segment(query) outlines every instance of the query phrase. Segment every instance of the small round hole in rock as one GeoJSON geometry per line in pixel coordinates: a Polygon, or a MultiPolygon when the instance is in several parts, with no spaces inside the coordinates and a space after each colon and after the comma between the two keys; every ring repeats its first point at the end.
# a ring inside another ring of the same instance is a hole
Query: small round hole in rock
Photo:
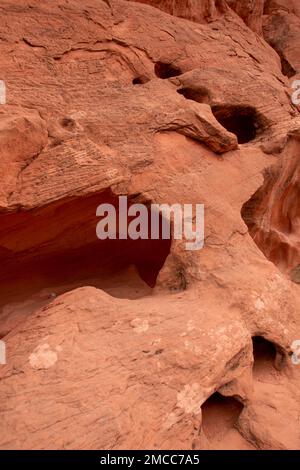
{"type": "Polygon", "coordinates": [[[150,80],[147,77],[142,75],[143,76],[139,76],[133,79],[132,82],[133,85],[141,85],[146,83],[150,80]]]}
{"type": "Polygon", "coordinates": [[[170,64],[161,62],[157,62],[155,65],[154,70],[157,77],[163,79],[167,79],[173,77],[175,77],[182,74],[182,72],[180,68],[170,64]]]}
{"type": "Polygon", "coordinates": [[[228,106],[216,106],[212,108],[213,114],[220,124],[230,132],[236,135],[238,140],[238,144],[244,144],[249,142],[255,139],[257,135],[257,131],[259,127],[258,122],[256,111],[250,107],[228,106]]]}
{"type": "Polygon", "coordinates": [[[63,127],[68,130],[71,131],[75,129],[76,125],[75,121],[71,118],[66,117],[62,119],[61,119],[60,123],[62,127],[63,127]]]}

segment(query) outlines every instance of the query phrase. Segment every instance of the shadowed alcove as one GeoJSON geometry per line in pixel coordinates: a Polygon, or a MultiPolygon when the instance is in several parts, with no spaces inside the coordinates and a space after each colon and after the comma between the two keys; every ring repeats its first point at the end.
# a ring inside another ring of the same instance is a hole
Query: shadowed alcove
{"type": "MultiPolygon", "coordinates": [[[[99,240],[96,235],[96,225],[102,219],[96,216],[96,208],[103,203],[109,203],[115,207],[118,221],[118,199],[110,190],[84,197],[73,198],[49,204],[48,206],[28,211],[4,214],[0,215],[0,307],[7,303],[21,301],[43,289],[47,289],[56,294],[78,286],[93,285],[103,289],[117,297],[137,298],[148,294],[155,285],[157,277],[170,251],[171,239],[151,239],[149,226],[149,238],[133,240],[129,238],[124,240],[114,239],[99,240]]],[[[132,198],[128,198],[128,207],[135,202],[132,198]]],[[[150,221],[150,210],[148,205],[148,217],[150,221]]]]}

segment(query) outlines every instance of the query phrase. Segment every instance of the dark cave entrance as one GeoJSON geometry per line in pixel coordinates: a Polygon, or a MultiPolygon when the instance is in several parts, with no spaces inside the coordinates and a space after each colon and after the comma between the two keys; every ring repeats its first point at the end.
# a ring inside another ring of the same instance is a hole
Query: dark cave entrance
{"type": "Polygon", "coordinates": [[[285,358],[284,352],[281,348],[270,341],[266,339],[262,336],[255,336],[252,338],[253,348],[253,373],[254,377],[266,377],[269,373],[273,373],[277,370],[279,370],[283,367],[285,358]]]}
{"type": "Polygon", "coordinates": [[[202,429],[208,439],[214,439],[217,434],[223,435],[224,434],[231,429],[234,428],[242,411],[243,411],[244,405],[234,397],[226,397],[217,392],[216,392],[210,396],[201,407],[202,411],[202,429]]]}
{"type": "MultiPolygon", "coordinates": [[[[85,197],[74,198],[50,204],[48,206],[28,211],[4,214],[0,216],[0,308],[11,302],[21,302],[46,288],[49,293],[59,294],[80,286],[91,285],[102,289],[115,297],[128,298],[138,298],[149,294],[155,285],[157,277],[170,251],[171,239],[151,239],[99,240],[96,235],[96,226],[100,219],[96,214],[97,207],[104,202],[114,205],[118,217],[118,199],[110,190],[85,197]]],[[[128,198],[128,206],[137,202],[132,198],[128,198]]],[[[149,217],[151,212],[148,206],[149,217]]]]}
{"type": "Polygon", "coordinates": [[[259,127],[259,122],[256,111],[252,107],[232,106],[213,106],[212,109],[213,114],[220,124],[230,132],[236,135],[238,140],[238,144],[244,144],[250,142],[256,138],[259,127]]]}
{"type": "Polygon", "coordinates": [[[182,72],[180,68],[174,65],[168,63],[160,62],[160,61],[155,64],[154,69],[155,74],[158,78],[165,79],[178,76],[182,74],[182,72]]]}

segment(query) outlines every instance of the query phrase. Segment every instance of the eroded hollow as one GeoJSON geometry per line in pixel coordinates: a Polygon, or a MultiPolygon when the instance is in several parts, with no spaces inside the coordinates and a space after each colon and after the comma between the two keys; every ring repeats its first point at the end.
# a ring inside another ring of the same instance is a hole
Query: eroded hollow
{"type": "Polygon", "coordinates": [[[201,408],[202,410],[202,429],[208,439],[213,440],[218,436],[222,437],[229,431],[234,428],[242,411],[243,411],[244,405],[233,397],[226,397],[217,392],[208,398],[201,408]]]}
{"type": "Polygon", "coordinates": [[[208,104],[210,101],[210,96],[209,92],[206,88],[202,87],[196,88],[187,87],[183,87],[183,88],[177,90],[177,92],[189,100],[195,101],[199,103],[204,103],[208,104]]]}
{"type": "MultiPolygon", "coordinates": [[[[115,207],[118,221],[118,199],[110,190],[86,197],[74,198],[54,203],[42,208],[1,215],[0,238],[0,308],[9,314],[8,304],[21,302],[34,296],[37,302],[44,301],[56,295],[76,287],[90,285],[101,288],[116,297],[127,298],[136,298],[149,294],[155,285],[157,277],[170,251],[171,240],[162,239],[112,240],[99,240],[96,235],[96,227],[101,218],[96,216],[96,208],[103,203],[110,203],[115,207]]],[[[128,198],[128,206],[137,201],[128,198]]]]}
{"type": "Polygon", "coordinates": [[[281,63],[281,68],[282,74],[289,78],[291,78],[296,75],[297,72],[296,71],[284,55],[284,53],[279,49],[281,48],[277,47],[275,43],[271,41],[269,44],[277,53],[279,55],[281,63]]]}
{"type": "Polygon", "coordinates": [[[256,111],[252,107],[232,106],[213,106],[212,111],[215,117],[221,125],[229,131],[237,136],[238,142],[240,144],[244,144],[249,142],[255,139],[259,128],[260,124],[256,111]]]}
{"type": "Polygon", "coordinates": [[[60,123],[62,127],[70,131],[73,131],[76,127],[76,121],[75,123],[74,119],[67,117],[63,117],[65,118],[61,119],[60,123]]]}
{"type": "Polygon", "coordinates": [[[299,173],[300,168],[298,155],[299,149],[299,143],[296,141],[290,141],[286,148],[286,154],[282,156],[279,162],[264,172],[264,183],[243,206],[241,213],[243,220],[247,224],[250,234],[257,245],[266,257],[272,262],[284,273],[297,283],[298,278],[297,273],[300,262],[300,246],[299,242],[300,224],[300,206],[298,202],[300,198],[299,173]]]}
{"type": "Polygon", "coordinates": [[[182,72],[180,68],[172,64],[161,62],[157,62],[154,67],[154,70],[155,74],[158,78],[165,79],[178,76],[182,74],[182,72]]]}
{"type": "Polygon", "coordinates": [[[253,356],[254,360],[253,365],[253,373],[254,377],[260,377],[265,378],[270,375],[273,375],[284,366],[285,356],[283,350],[277,345],[266,339],[262,336],[257,335],[252,338],[253,348],[253,356]]]}
{"type": "Polygon", "coordinates": [[[149,78],[144,75],[141,75],[136,77],[132,80],[132,84],[135,85],[141,85],[146,83],[150,81],[149,78]]]}
{"type": "Polygon", "coordinates": [[[289,78],[291,78],[295,76],[297,72],[296,71],[284,56],[282,54],[280,55],[281,63],[282,74],[288,77],[289,78]]]}

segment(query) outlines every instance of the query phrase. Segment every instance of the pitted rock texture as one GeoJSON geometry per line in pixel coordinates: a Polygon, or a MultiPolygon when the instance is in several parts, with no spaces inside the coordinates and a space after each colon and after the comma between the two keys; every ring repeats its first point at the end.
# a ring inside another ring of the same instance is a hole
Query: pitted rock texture
{"type": "Polygon", "coordinates": [[[0,30],[1,78],[7,85],[7,104],[0,107],[1,174],[0,211],[0,336],[7,348],[7,365],[0,365],[0,398],[1,408],[0,449],[299,449],[300,369],[291,362],[292,343],[300,337],[299,267],[300,263],[299,160],[300,114],[291,100],[291,77],[283,67],[283,57],[298,73],[295,40],[299,16],[297,2],[265,2],[262,18],[257,13],[260,1],[242,15],[232,1],[192,2],[167,2],[134,2],[119,0],[66,0],[47,2],[36,0],[7,0],[1,3],[0,30]],[[136,243],[102,244],[96,237],[96,207],[103,202],[115,204],[119,195],[127,195],[130,203],[205,204],[205,245],[201,251],[186,251],[184,240],[143,240],[136,243]],[[276,36],[276,21],[290,28],[291,35],[276,36]]]}

